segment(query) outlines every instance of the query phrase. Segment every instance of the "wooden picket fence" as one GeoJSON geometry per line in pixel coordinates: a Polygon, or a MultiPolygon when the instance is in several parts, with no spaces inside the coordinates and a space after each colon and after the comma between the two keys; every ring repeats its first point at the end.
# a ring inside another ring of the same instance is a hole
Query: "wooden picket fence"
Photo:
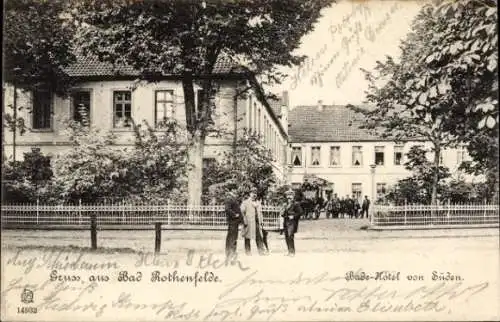
{"type": "Polygon", "coordinates": [[[405,205],[401,206],[373,205],[370,220],[371,228],[394,228],[398,227],[407,228],[425,228],[470,227],[499,227],[499,204],[461,204],[459,205],[445,204],[443,205],[405,205]]]}
{"type": "MultiPolygon", "coordinates": [[[[152,229],[155,224],[160,223],[164,229],[222,230],[227,229],[226,217],[223,205],[202,205],[198,206],[188,205],[123,203],[110,205],[96,204],[56,205],[45,205],[37,203],[35,204],[7,205],[1,205],[1,215],[2,229],[89,229],[91,215],[95,214],[98,229],[152,229]]],[[[280,207],[263,205],[263,214],[264,228],[268,230],[279,230],[280,207]]]]}

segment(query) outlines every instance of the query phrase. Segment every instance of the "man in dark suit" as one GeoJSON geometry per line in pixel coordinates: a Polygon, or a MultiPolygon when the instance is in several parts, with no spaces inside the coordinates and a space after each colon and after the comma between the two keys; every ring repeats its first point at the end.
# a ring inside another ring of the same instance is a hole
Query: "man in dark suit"
{"type": "Polygon", "coordinates": [[[298,231],[298,225],[300,216],[303,214],[303,210],[298,199],[299,198],[292,189],[286,192],[287,201],[284,207],[282,215],[284,218],[284,222],[285,238],[287,246],[288,252],[287,256],[294,256],[295,254],[294,234],[298,231]]]}
{"type": "Polygon", "coordinates": [[[369,197],[365,195],[365,198],[362,203],[362,207],[361,218],[368,218],[370,202],[371,201],[367,198],[369,197]],[[365,215],[366,212],[366,217],[365,215]]]}
{"type": "Polygon", "coordinates": [[[239,226],[242,221],[242,217],[240,205],[240,202],[237,197],[236,193],[235,188],[228,191],[228,195],[225,201],[225,212],[227,220],[228,228],[226,240],[226,245],[225,249],[227,258],[232,258],[236,256],[237,243],[238,235],[238,230],[239,226]]]}

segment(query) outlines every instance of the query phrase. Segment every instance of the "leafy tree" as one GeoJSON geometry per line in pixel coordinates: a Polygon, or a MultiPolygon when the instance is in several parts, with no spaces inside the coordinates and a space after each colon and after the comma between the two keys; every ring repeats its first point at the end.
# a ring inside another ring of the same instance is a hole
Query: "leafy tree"
{"type": "Polygon", "coordinates": [[[61,196],[63,200],[90,202],[97,199],[108,198],[115,200],[129,199],[139,201],[165,201],[181,187],[187,160],[186,148],[178,143],[178,127],[175,121],[169,120],[160,125],[160,131],[155,131],[146,123],[135,126],[135,146],[130,149],[121,149],[113,145],[116,137],[111,133],[88,127],[83,123],[72,121],[68,123],[68,135],[72,144],[70,150],[57,156],[54,168],[56,185],[62,188],[61,196]]]}
{"type": "Polygon", "coordinates": [[[412,31],[401,44],[401,55],[397,61],[392,57],[388,57],[382,62],[378,62],[373,72],[365,72],[370,84],[366,99],[377,107],[370,111],[354,108],[368,117],[366,128],[378,130],[385,136],[400,140],[407,140],[413,138],[422,138],[431,142],[433,150],[432,203],[436,201],[439,178],[439,158],[442,150],[461,141],[470,141],[471,137],[476,135],[478,128],[494,128],[498,117],[498,103],[495,96],[499,86],[496,80],[497,68],[497,55],[496,6],[494,1],[465,0],[456,2],[446,1],[438,1],[424,5],[412,24],[412,31]]]}
{"type": "Polygon", "coordinates": [[[270,150],[266,149],[261,143],[259,136],[245,132],[243,136],[237,140],[236,149],[222,154],[219,161],[214,163],[207,171],[206,181],[204,185],[206,188],[206,198],[210,200],[214,199],[220,202],[224,200],[227,190],[236,187],[239,198],[243,198],[251,188],[256,188],[258,197],[264,199],[267,195],[269,191],[276,183],[277,179],[274,173],[272,164],[273,158],[270,150]]]}
{"type": "Polygon", "coordinates": [[[128,167],[129,176],[127,176],[127,180],[131,183],[130,189],[134,198],[144,201],[157,201],[168,200],[174,192],[182,187],[187,167],[187,150],[185,145],[179,143],[180,130],[176,120],[168,119],[163,122],[155,129],[145,122],[140,126],[135,126],[136,142],[135,147],[129,158],[123,160],[123,167],[128,167]]]}
{"type": "Polygon", "coordinates": [[[45,200],[47,196],[45,192],[50,184],[53,174],[51,167],[51,157],[42,154],[39,150],[33,149],[32,152],[24,153],[24,157],[23,161],[12,161],[4,164],[3,169],[3,177],[2,179],[4,191],[3,200],[7,201],[22,202],[32,202],[37,199],[45,200]]]}
{"type": "Polygon", "coordinates": [[[13,155],[15,161],[16,134],[22,135],[26,129],[23,119],[18,116],[18,111],[23,107],[18,105],[18,89],[28,91],[39,89],[47,90],[59,94],[64,94],[72,84],[64,69],[75,60],[71,47],[75,25],[64,15],[68,1],[58,0],[49,1],[41,0],[6,0],[4,4],[4,23],[3,34],[4,38],[3,57],[4,81],[12,87],[12,104],[8,104],[12,110],[12,114],[6,112],[3,104],[4,126],[13,132],[13,155]]]}
{"type": "Polygon", "coordinates": [[[114,135],[98,129],[90,128],[78,122],[73,121],[68,123],[67,133],[71,144],[69,150],[56,156],[54,166],[55,183],[62,189],[61,197],[62,201],[73,201],[80,200],[84,202],[91,202],[104,196],[111,197],[126,197],[128,187],[121,184],[120,179],[126,176],[127,169],[123,164],[123,159],[128,159],[128,155],[117,148],[112,147],[115,140],[114,135]]]}
{"type": "Polygon", "coordinates": [[[498,195],[498,32],[497,2],[492,0],[478,1],[466,0],[454,2],[447,1],[439,3],[433,7],[433,14],[446,18],[446,23],[442,24],[440,29],[435,31],[433,40],[429,44],[429,52],[426,57],[422,57],[433,69],[436,74],[442,79],[449,79],[452,95],[454,99],[451,111],[454,124],[446,129],[466,145],[473,162],[468,164],[464,168],[470,173],[486,175],[488,185],[496,188],[491,190],[498,195]]]}
{"type": "Polygon", "coordinates": [[[190,142],[189,159],[192,166],[189,172],[189,202],[198,204],[201,198],[202,160],[205,140],[211,129],[213,109],[212,99],[217,84],[214,73],[216,63],[223,58],[230,59],[237,64],[244,62],[253,73],[271,81],[278,81],[282,75],[277,72],[276,66],[290,66],[299,64],[304,58],[292,52],[299,47],[302,36],[311,31],[315,22],[319,19],[321,9],[332,4],[334,0],[300,0],[216,1],[202,1],[87,0],[76,2],[75,18],[86,23],[82,39],[82,46],[103,60],[114,63],[125,63],[137,69],[143,79],[154,80],[158,74],[181,76],[186,114],[186,121],[190,142]],[[195,106],[194,82],[199,85],[203,92],[199,111],[195,106]]]}
{"type": "MultiPolygon", "coordinates": [[[[412,146],[407,155],[408,160],[405,164],[405,168],[413,173],[410,177],[398,181],[396,185],[389,190],[386,199],[397,204],[409,203],[428,204],[433,200],[433,195],[434,191],[441,195],[445,190],[445,185],[441,183],[434,187],[433,182],[433,178],[435,174],[435,168],[433,163],[429,161],[426,155],[429,152],[419,146],[412,146]]],[[[438,166],[438,182],[441,182],[445,179],[450,177],[449,171],[446,167],[438,166]]]]}

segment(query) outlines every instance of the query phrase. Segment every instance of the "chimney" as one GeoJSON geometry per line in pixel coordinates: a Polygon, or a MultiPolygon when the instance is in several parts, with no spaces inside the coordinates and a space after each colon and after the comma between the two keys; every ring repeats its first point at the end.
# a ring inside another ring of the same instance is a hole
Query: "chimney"
{"type": "Polygon", "coordinates": [[[318,110],[319,112],[323,111],[323,102],[322,100],[318,100],[318,110]]]}
{"type": "Polygon", "coordinates": [[[284,105],[288,107],[289,105],[289,98],[288,91],[283,91],[281,101],[282,105],[284,105]]]}

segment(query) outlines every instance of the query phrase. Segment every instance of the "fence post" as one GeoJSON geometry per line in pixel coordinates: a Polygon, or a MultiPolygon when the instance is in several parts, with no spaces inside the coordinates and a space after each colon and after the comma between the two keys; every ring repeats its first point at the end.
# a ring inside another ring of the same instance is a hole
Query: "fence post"
{"type": "Polygon", "coordinates": [[[36,206],[36,223],[38,226],[39,222],[39,200],[37,197],[36,206]]]}
{"type": "Polygon", "coordinates": [[[404,211],[404,224],[407,225],[407,201],[405,198],[404,211]]]}
{"type": "Polygon", "coordinates": [[[169,199],[167,199],[166,202],[167,208],[166,206],[167,210],[167,225],[170,226],[171,224],[170,212],[170,208],[169,199]]]}
{"type": "Polygon", "coordinates": [[[483,220],[483,224],[484,224],[488,221],[486,219],[487,215],[486,217],[487,211],[487,202],[485,199],[484,206],[483,220]]]}
{"type": "Polygon", "coordinates": [[[155,225],[155,253],[159,253],[161,248],[161,222],[156,222],[155,225]]]}
{"type": "Polygon", "coordinates": [[[92,250],[96,250],[97,248],[97,216],[95,213],[91,213],[90,215],[91,233],[91,246],[92,250]]]}
{"type": "Polygon", "coordinates": [[[79,200],[79,225],[81,225],[82,221],[82,212],[81,214],[82,202],[80,198],[79,200]]]}

